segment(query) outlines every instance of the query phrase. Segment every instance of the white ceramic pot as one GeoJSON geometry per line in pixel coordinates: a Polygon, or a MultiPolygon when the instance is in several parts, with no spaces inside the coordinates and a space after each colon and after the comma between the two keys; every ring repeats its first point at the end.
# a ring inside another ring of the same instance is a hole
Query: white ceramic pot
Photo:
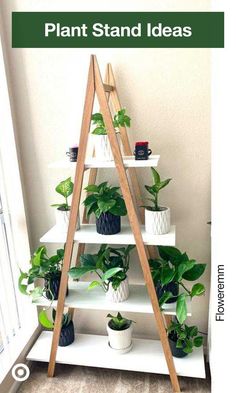
{"type": "MultiPolygon", "coordinates": [[[[60,231],[67,232],[69,224],[70,212],[71,211],[68,211],[56,209],[55,211],[56,225],[56,226],[60,231]]],[[[79,227],[79,217],[78,219],[76,230],[77,229],[78,231],[79,227]]]]}
{"type": "Polygon", "coordinates": [[[108,321],[107,328],[109,343],[110,347],[115,350],[122,350],[130,348],[131,350],[132,338],[132,332],[133,328],[131,323],[129,328],[122,330],[118,331],[118,330],[111,329],[108,321]]]}
{"type": "Polygon", "coordinates": [[[111,161],[113,160],[113,156],[110,144],[109,139],[107,135],[93,135],[94,140],[95,156],[98,159],[104,161],[111,161]]]}
{"type": "Polygon", "coordinates": [[[115,303],[122,302],[126,300],[129,296],[129,286],[128,277],[126,277],[126,279],[122,281],[117,289],[118,290],[114,290],[110,282],[109,287],[109,288],[107,292],[106,293],[106,297],[108,301],[115,303]]]}
{"type": "Polygon", "coordinates": [[[153,211],[146,209],[145,210],[145,229],[147,233],[155,235],[160,235],[168,233],[170,230],[170,208],[166,207],[163,207],[162,210],[158,211],[153,211]]]}

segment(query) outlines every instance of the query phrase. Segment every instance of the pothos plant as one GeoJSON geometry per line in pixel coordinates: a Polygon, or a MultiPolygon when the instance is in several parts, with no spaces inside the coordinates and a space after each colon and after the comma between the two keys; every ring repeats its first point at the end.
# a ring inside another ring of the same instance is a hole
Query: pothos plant
{"type": "Polygon", "coordinates": [[[113,248],[103,244],[100,248],[97,254],[85,254],[81,255],[80,260],[80,266],[71,268],[69,271],[69,276],[74,279],[80,279],[84,275],[88,273],[94,273],[98,276],[99,280],[92,281],[88,287],[88,289],[92,289],[100,285],[104,291],[107,292],[111,284],[115,291],[119,287],[121,282],[125,280],[127,272],[129,268],[130,254],[131,250],[136,246],[130,245],[126,247],[118,248],[113,248]]]}
{"type": "Polygon", "coordinates": [[[180,349],[187,354],[192,353],[195,346],[196,347],[201,347],[203,344],[203,336],[199,334],[198,327],[196,326],[187,326],[186,324],[182,324],[176,321],[172,321],[167,330],[168,335],[170,339],[176,342],[176,348],[180,349]]]}
{"type": "MultiPolygon", "coordinates": [[[[166,246],[158,246],[160,258],[149,260],[153,279],[155,285],[159,283],[164,286],[170,283],[177,283],[182,289],[182,290],[177,297],[176,308],[176,316],[180,325],[184,322],[187,316],[187,306],[186,302],[187,298],[191,299],[196,296],[202,296],[205,292],[205,288],[203,284],[199,282],[193,285],[190,289],[185,285],[185,281],[196,281],[201,277],[205,270],[207,264],[197,263],[195,259],[190,259],[186,253],[181,253],[181,251],[174,247],[166,246]]],[[[169,291],[165,291],[159,300],[160,306],[163,306],[166,302],[169,299],[174,295],[169,291]]]]}
{"type": "Polygon", "coordinates": [[[112,187],[108,185],[108,182],[104,182],[99,185],[91,184],[93,185],[88,185],[85,189],[89,194],[83,202],[87,210],[87,215],[90,216],[93,212],[98,219],[101,214],[109,212],[116,216],[123,216],[127,214],[127,212],[124,200],[122,196],[118,191],[120,187],[112,187]]]}
{"type": "MultiPolygon", "coordinates": [[[[45,246],[40,246],[34,253],[30,261],[30,269],[26,272],[20,271],[20,275],[18,281],[18,288],[22,294],[31,296],[33,302],[37,300],[39,297],[43,296],[47,298],[46,294],[49,290],[50,293],[50,282],[56,275],[60,274],[63,262],[64,254],[64,249],[58,249],[55,255],[49,257],[45,246]],[[44,279],[44,285],[32,287],[32,285],[39,279],[44,279]]],[[[51,293],[50,299],[54,300],[53,299],[53,294],[51,293]]]]}
{"type": "Polygon", "coordinates": [[[108,318],[111,318],[108,324],[111,329],[119,331],[122,330],[128,329],[131,325],[133,323],[135,323],[135,321],[130,320],[124,317],[118,312],[116,317],[110,314],[107,315],[108,318]]]}
{"type": "Polygon", "coordinates": [[[50,205],[53,207],[57,207],[58,210],[69,211],[70,209],[68,199],[71,194],[72,196],[74,184],[73,183],[71,180],[71,177],[70,177],[62,181],[57,185],[55,189],[57,193],[64,197],[64,202],[62,203],[50,205]]]}
{"type": "MultiPolygon", "coordinates": [[[[92,134],[97,135],[107,135],[107,130],[104,122],[103,115],[100,113],[96,113],[92,115],[92,124],[96,126],[92,132],[92,134]]],[[[131,121],[130,117],[126,114],[126,110],[127,109],[123,108],[117,112],[114,116],[113,121],[113,125],[116,129],[120,126],[125,126],[130,127],[130,123],[131,121]]]]}
{"type": "MultiPolygon", "coordinates": [[[[52,309],[52,320],[49,319],[47,314],[47,310],[44,310],[40,311],[39,316],[39,321],[42,326],[47,329],[53,329],[54,327],[55,320],[56,316],[56,312],[55,309],[52,309]]],[[[62,318],[61,327],[64,328],[68,326],[71,322],[72,321],[71,316],[69,313],[65,313],[67,314],[63,314],[62,318]]]]}
{"type": "Polygon", "coordinates": [[[145,185],[145,187],[148,192],[151,196],[151,198],[146,198],[153,204],[151,205],[146,205],[142,207],[144,207],[148,210],[155,211],[159,211],[163,209],[159,206],[159,203],[158,198],[160,190],[167,186],[171,180],[170,178],[169,178],[165,180],[161,180],[159,173],[152,167],[151,168],[153,184],[151,186],[147,185],[145,185]]]}

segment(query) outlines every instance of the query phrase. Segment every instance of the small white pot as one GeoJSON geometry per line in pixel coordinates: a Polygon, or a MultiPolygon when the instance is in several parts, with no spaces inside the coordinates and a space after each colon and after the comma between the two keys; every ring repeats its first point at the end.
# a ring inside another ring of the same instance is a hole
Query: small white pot
{"type": "Polygon", "coordinates": [[[132,332],[133,328],[132,323],[128,329],[117,331],[119,330],[114,330],[109,327],[109,322],[107,325],[107,329],[110,347],[115,350],[122,350],[130,348],[131,350],[132,338],[132,332]]]}
{"type": "Polygon", "coordinates": [[[106,297],[108,301],[115,303],[123,302],[124,301],[129,297],[129,286],[128,277],[126,277],[126,279],[122,281],[117,289],[118,290],[114,290],[110,282],[109,287],[109,288],[107,292],[106,293],[106,297]]]}
{"type": "MultiPolygon", "coordinates": [[[[68,230],[70,214],[70,211],[56,209],[55,211],[56,225],[59,231],[65,232],[68,230]]],[[[79,217],[78,220],[76,229],[78,230],[80,225],[79,224],[79,217]]]]}
{"type": "Polygon", "coordinates": [[[113,156],[110,144],[109,139],[107,135],[93,135],[95,152],[95,157],[100,160],[105,161],[111,161],[113,160],[113,156]]]}
{"type": "Polygon", "coordinates": [[[160,235],[168,233],[170,230],[170,208],[166,207],[163,207],[161,211],[150,211],[152,210],[145,209],[145,229],[147,233],[155,235],[160,235]]]}

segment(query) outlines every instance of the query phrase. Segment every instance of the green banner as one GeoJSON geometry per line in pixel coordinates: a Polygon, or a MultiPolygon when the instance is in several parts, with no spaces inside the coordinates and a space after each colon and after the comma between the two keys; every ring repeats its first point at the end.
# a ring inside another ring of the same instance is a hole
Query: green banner
{"type": "Polygon", "coordinates": [[[12,48],[56,48],[60,47],[77,48],[182,48],[220,48],[224,47],[224,13],[220,12],[12,12],[12,48]]]}

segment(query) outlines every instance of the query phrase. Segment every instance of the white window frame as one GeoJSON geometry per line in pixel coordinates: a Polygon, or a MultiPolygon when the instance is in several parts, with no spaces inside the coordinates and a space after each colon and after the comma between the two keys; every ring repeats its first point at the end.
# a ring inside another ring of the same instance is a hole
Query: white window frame
{"type": "MultiPolygon", "coordinates": [[[[11,319],[16,327],[14,334],[10,337],[3,337],[4,349],[0,354],[0,383],[2,381],[17,359],[32,336],[38,326],[37,310],[28,297],[21,294],[17,288],[17,284],[19,273],[19,267],[23,270],[28,269],[30,257],[30,251],[26,221],[24,203],[17,154],[15,138],[12,120],[10,103],[1,40],[0,41],[0,169],[2,173],[0,174],[1,182],[0,186],[4,191],[1,196],[4,215],[4,224],[8,234],[7,238],[9,246],[10,257],[13,262],[11,266],[5,273],[12,275],[16,292],[18,311],[18,315],[11,314],[11,319]]],[[[2,310],[2,320],[4,320],[4,310],[2,310]]],[[[4,330],[3,322],[0,330],[4,330]]],[[[5,291],[3,295],[8,296],[5,291]]],[[[8,306],[13,300],[11,298],[8,306]]]]}

